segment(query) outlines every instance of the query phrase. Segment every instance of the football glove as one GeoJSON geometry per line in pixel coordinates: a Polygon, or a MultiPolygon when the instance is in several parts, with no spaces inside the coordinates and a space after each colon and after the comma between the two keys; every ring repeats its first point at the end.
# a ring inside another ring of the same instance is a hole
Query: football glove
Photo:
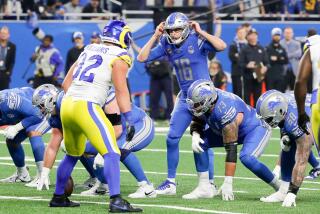
{"type": "Polygon", "coordinates": [[[235,200],[234,199],[233,188],[232,183],[233,177],[231,176],[226,176],[223,184],[220,188],[218,193],[222,195],[222,200],[229,201],[235,200]]]}
{"type": "Polygon", "coordinates": [[[298,116],[298,125],[301,130],[306,134],[309,135],[309,129],[307,124],[311,121],[310,120],[309,116],[305,113],[304,113],[298,116]]]}
{"type": "Polygon", "coordinates": [[[135,118],[133,113],[131,112],[133,111],[128,111],[130,112],[127,112],[123,114],[128,124],[127,129],[126,140],[127,142],[131,141],[134,136],[135,132],[134,123],[136,122],[137,118],[135,118]]]}
{"type": "Polygon", "coordinates": [[[295,208],[296,204],[296,200],[295,202],[296,196],[296,195],[290,192],[288,193],[287,194],[282,204],[283,207],[290,207],[294,206],[295,208]]]}
{"type": "Polygon", "coordinates": [[[44,186],[48,191],[49,189],[49,177],[50,169],[45,167],[43,167],[39,180],[37,186],[37,190],[40,191],[43,189],[44,186]]]}
{"type": "Polygon", "coordinates": [[[204,142],[201,138],[199,133],[195,132],[193,132],[192,135],[192,150],[196,153],[200,153],[204,152],[203,147],[202,149],[201,144],[204,144],[204,142]]]}
{"type": "Polygon", "coordinates": [[[97,154],[94,160],[93,167],[95,169],[97,169],[99,167],[103,167],[104,165],[104,158],[99,154],[97,154]]]}
{"type": "Polygon", "coordinates": [[[290,150],[291,146],[291,144],[290,139],[288,135],[284,135],[284,137],[283,135],[280,141],[280,145],[282,150],[286,152],[288,152],[290,150]]]}
{"type": "Polygon", "coordinates": [[[11,139],[12,139],[17,135],[20,130],[24,129],[24,127],[23,127],[21,122],[15,125],[9,126],[5,129],[5,134],[4,134],[6,138],[11,139]]]}

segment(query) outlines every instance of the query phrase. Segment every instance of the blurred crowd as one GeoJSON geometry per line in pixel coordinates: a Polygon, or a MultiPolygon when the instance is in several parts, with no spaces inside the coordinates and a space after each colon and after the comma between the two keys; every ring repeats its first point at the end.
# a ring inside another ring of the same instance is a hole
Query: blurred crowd
{"type": "MultiPolygon", "coordinates": [[[[217,13],[224,13],[228,15],[225,18],[232,14],[239,14],[239,17],[250,19],[253,16],[257,16],[263,19],[265,17],[275,17],[280,14],[285,14],[289,19],[291,14],[296,14],[302,17],[306,17],[310,14],[319,14],[319,0],[132,0],[128,1],[122,0],[41,0],[0,0],[0,12],[4,14],[3,19],[10,19],[17,14],[33,12],[36,12],[41,19],[63,19],[66,13],[103,13],[107,11],[114,13],[122,14],[122,9],[133,10],[139,10],[148,9],[156,7],[206,7],[217,13]]],[[[83,17],[76,15],[78,16],[66,16],[67,19],[85,19],[98,18],[96,17],[83,17]]]]}

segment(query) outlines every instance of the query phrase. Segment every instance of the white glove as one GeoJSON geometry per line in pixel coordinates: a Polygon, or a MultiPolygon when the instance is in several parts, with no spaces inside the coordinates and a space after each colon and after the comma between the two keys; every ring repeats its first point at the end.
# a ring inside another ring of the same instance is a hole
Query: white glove
{"type": "Polygon", "coordinates": [[[295,208],[296,204],[296,200],[295,202],[296,196],[296,195],[290,192],[288,193],[287,194],[282,204],[283,207],[289,207],[294,206],[295,208]]]}
{"type": "Polygon", "coordinates": [[[50,169],[45,167],[43,167],[39,180],[37,186],[37,190],[40,191],[43,189],[43,185],[48,191],[49,189],[49,177],[50,169]]]}
{"type": "Polygon", "coordinates": [[[104,158],[99,154],[97,154],[94,160],[93,167],[95,169],[97,169],[97,167],[103,167],[104,165],[104,158]]]}
{"type": "Polygon", "coordinates": [[[199,133],[195,132],[193,132],[192,135],[192,150],[197,153],[201,153],[205,151],[201,148],[200,144],[204,144],[204,142],[201,138],[199,133]]]}
{"type": "Polygon", "coordinates": [[[291,144],[290,139],[288,135],[285,135],[281,138],[280,143],[281,149],[286,152],[288,152],[290,150],[291,146],[291,144]]]}
{"type": "Polygon", "coordinates": [[[222,200],[229,201],[230,201],[234,200],[233,188],[232,184],[233,180],[233,177],[231,176],[226,176],[223,184],[220,188],[218,194],[221,194],[222,196],[222,200]]]}
{"type": "Polygon", "coordinates": [[[21,122],[15,125],[9,126],[4,130],[6,131],[4,135],[5,135],[5,137],[9,139],[13,139],[18,133],[21,130],[25,128],[23,127],[21,122]]]}

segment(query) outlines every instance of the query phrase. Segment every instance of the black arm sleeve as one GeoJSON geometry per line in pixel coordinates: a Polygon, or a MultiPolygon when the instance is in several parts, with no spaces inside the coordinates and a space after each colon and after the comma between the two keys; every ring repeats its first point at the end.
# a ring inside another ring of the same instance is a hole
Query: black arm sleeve
{"type": "Polygon", "coordinates": [[[205,126],[206,122],[201,119],[197,117],[193,117],[192,121],[190,125],[190,134],[192,135],[193,132],[196,132],[200,134],[201,135],[203,135],[203,133],[205,126]]]}

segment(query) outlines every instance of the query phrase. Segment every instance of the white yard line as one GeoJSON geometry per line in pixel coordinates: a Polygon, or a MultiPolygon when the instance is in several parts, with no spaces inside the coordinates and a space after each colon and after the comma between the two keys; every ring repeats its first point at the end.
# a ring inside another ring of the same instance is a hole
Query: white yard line
{"type": "MultiPolygon", "coordinates": [[[[168,209],[178,210],[185,211],[193,212],[208,213],[230,214],[244,214],[242,213],[230,212],[224,211],[212,210],[204,209],[192,208],[177,206],[166,205],[156,204],[131,204],[135,206],[146,207],[151,207],[163,209],[163,208],[168,209]]],[[[0,199],[5,200],[13,200],[32,201],[41,201],[48,202],[51,200],[49,199],[41,198],[29,197],[25,197],[7,196],[0,196],[0,199]]],[[[77,201],[77,202],[89,204],[107,205],[110,203],[104,202],[84,201],[80,200],[82,201],[77,201]]]]}
{"type": "MultiPolygon", "coordinates": [[[[262,180],[256,177],[239,177],[235,176],[234,179],[245,180],[258,181],[262,181],[262,180]]],[[[197,177],[197,174],[185,173],[177,173],[177,176],[193,177],[197,177]]],[[[163,175],[167,175],[167,172],[161,172],[147,171],[143,171],[147,174],[163,175]]],[[[314,181],[309,181],[305,180],[302,182],[309,184],[319,184],[320,186],[320,182],[314,181]]],[[[0,165],[13,166],[15,165],[13,163],[1,162],[0,162],[0,165]]],[[[83,167],[76,167],[73,169],[80,170],[85,170],[85,168],[83,167]]],[[[214,178],[223,178],[223,180],[225,176],[215,175],[214,174],[214,178]]],[[[36,165],[34,164],[27,164],[28,167],[36,167],[36,165]]],[[[120,170],[121,172],[126,173],[131,173],[127,170],[120,170]]],[[[56,162],[60,162],[62,160],[56,160],[56,162]]],[[[57,168],[59,166],[53,166],[53,168],[57,168]]]]}

